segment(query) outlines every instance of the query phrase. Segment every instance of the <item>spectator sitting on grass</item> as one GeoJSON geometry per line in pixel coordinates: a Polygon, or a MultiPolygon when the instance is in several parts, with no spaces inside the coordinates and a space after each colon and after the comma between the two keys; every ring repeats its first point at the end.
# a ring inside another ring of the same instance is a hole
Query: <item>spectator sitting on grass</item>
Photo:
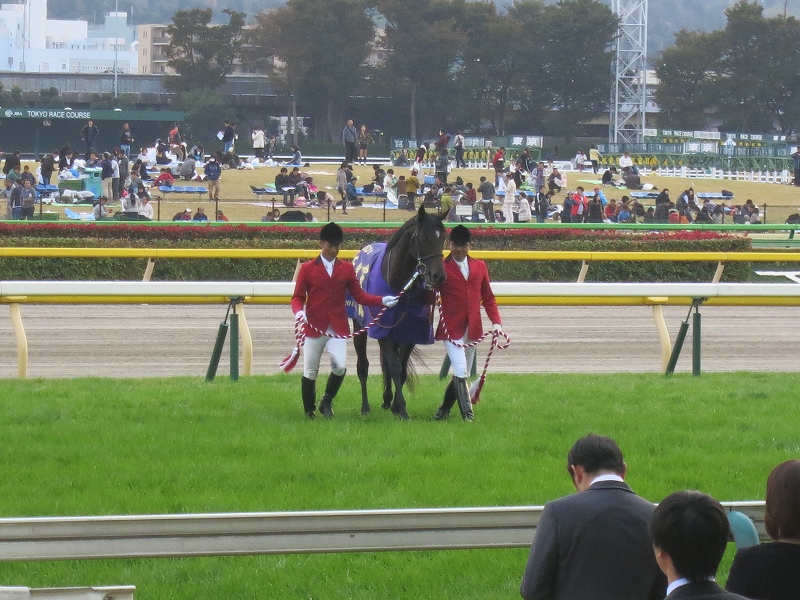
{"type": "Polygon", "coordinates": [[[195,214],[192,218],[193,221],[199,221],[203,222],[208,221],[208,218],[206,214],[205,215],[204,207],[198,207],[197,211],[195,214]]]}
{"type": "Polygon", "coordinates": [[[159,176],[155,179],[154,184],[158,187],[164,186],[165,187],[172,187],[174,182],[174,178],[172,174],[168,168],[162,168],[159,176]]]}
{"type": "Polygon", "coordinates": [[[173,216],[172,221],[188,221],[192,220],[192,213],[191,209],[187,207],[184,211],[177,213],[173,216]]]}
{"type": "Polygon", "coordinates": [[[184,160],[181,164],[179,168],[179,176],[185,180],[191,180],[195,177],[196,173],[196,160],[190,156],[184,160]]]}

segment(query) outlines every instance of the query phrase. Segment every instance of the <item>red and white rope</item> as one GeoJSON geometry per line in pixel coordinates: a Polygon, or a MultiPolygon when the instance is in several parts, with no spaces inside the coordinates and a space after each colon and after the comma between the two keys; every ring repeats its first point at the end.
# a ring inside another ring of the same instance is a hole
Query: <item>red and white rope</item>
{"type": "MultiPolygon", "coordinates": [[[[384,306],[371,322],[360,329],[347,335],[342,335],[325,332],[317,328],[302,317],[295,317],[295,337],[296,343],[295,347],[290,354],[279,365],[281,371],[288,373],[293,369],[296,364],[299,357],[299,353],[305,342],[306,336],[305,328],[307,328],[316,333],[336,339],[350,339],[356,336],[366,333],[370,327],[378,323],[385,313],[390,307],[384,306]]],[[[408,291],[416,280],[422,274],[416,270],[412,276],[397,296],[398,300],[408,291]]]]}
{"type": "Polygon", "coordinates": [[[437,301],[439,308],[440,324],[444,332],[446,340],[457,347],[466,348],[471,348],[476,346],[484,340],[491,334],[492,340],[484,365],[480,378],[471,386],[470,393],[470,400],[472,404],[478,404],[480,397],[480,393],[485,382],[490,361],[495,348],[504,349],[508,348],[511,343],[511,339],[505,332],[494,330],[490,332],[486,332],[476,340],[466,344],[458,340],[451,339],[443,314],[440,294],[437,291],[437,301]],[[498,340],[501,335],[506,339],[505,343],[500,343],[498,340]]]}

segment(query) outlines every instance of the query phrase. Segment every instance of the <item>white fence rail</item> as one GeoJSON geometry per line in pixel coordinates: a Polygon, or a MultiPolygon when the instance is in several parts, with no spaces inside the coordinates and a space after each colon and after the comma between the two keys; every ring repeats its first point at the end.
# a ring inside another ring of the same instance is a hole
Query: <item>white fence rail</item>
{"type": "MultiPolygon", "coordinates": [[[[118,558],[139,558],[387,551],[513,548],[530,546],[543,506],[508,507],[258,513],[24,518],[0,518],[0,562],[118,558]]],[[[742,512],[754,521],[761,537],[765,536],[763,528],[764,502],[723,502],[727,509],[742,512]]]]}
{"type": "MultiPolygon", "coordinates": [[[[186,298],[215,297],[223,298],[243,297],[251,301],[270,298],[279,301],[292,295],[295,284],[291,282],[179,282],[83,281],[0,281],[0,298],[5,303],[13,302],[10,298],[35,304],[37,298],[80,297],[99,297],[98,303],[112,303],[111,297],[135,296],[176,297],[176,303],[184,303],[186,298]]],[[[554,283],[529,282],[492,282],[492,288],[498,299],[528,297],[532,298],[563,297],[587,298],[598,297],[621,298],[642,298],[646,297],[723,299],[728,298],[750,298],[757,306],[759,298],[800,298],[800,286],[790,283],[554,283]]]]}
{"type": "MultiPolygon", "coordinates": [[[[701,299],[706,304],[744,306],[800,306],[800,286],[793,283],[557,283],[495,282],[491,284],[500,305],[578,305],[593,306],[628,305],[651,306],[661,349],[661,370],[666,371],[672,347],[662,308],[666,305],[685,305],[701,299]]],[[[229,302],[236,297],[246,303],[286,304],[292,294],[295,285],[291,282],[202,282],[0,281],[0,303],[8,304],[17,344],[18,378],[27,378],[28,348],[20,307],[21,303],[76,304],[172,303],[180,304],[229,302]]],[[[244,365],[242,375],[252,374],[253,346],[242,303],[233,308],[239,316],[244,365]]]]}

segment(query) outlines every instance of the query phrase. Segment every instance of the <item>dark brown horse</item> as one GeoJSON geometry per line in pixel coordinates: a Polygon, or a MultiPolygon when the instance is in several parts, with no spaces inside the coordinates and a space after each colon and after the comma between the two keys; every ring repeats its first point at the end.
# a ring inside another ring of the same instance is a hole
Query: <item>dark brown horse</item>
{"type": "MultiPolygon", "coordinates": [[[[442,284],[445,279],[442,253],[446,235],[443,221],[446,215],[428,215],[422,206],[416,215],[397,230],[388,243],[377,243],[362,248],[353,262],[361,285],[368,292],[378,295],[398,295],[407,287],[396,307],[386,311],[377,323],[369,327],[368,336],[379,340],[383,383],[383,407],[403,419],[409,419],[403,390],[408,374],[410,357],[416,344],[433,344],[432,316],[433,288],[442,284]]],[[[370,365],[367,356],[367,335],[354,336],[354,345],[357,356],[357,370],[362,392],[362,414],[369,414],[371,410],[367,393],[367,379],[370,365]]],[[[381,310],[348,303],[348,310],[356,329],[367,326],[381,310]]]]}

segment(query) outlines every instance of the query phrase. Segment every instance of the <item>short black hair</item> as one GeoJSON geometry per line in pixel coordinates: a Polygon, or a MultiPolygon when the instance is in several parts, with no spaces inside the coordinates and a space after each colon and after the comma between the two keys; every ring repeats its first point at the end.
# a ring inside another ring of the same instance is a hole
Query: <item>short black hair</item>
{"type": "Polygon", "coordinates": [[[709,495],[696,491],[680,491],[669,495],[657,506],[652,517],[650,527],[653,544],[656,548],[668,554],[678,575],[689,580],[700,580],[715,576],[730,537],[730,526],[724,509],[720,503],[709,495]]]}
{"type": "Polygon", "coordinates": [[[567,470],[571,475],[571,466],[581,466],[589,474],[597,473],[601,471],[610,471],[622,475],[626,472],[622,453],[617,443],[611,438],[591,433],[576,441],[568,453],[567,458],[567,470]]]}

